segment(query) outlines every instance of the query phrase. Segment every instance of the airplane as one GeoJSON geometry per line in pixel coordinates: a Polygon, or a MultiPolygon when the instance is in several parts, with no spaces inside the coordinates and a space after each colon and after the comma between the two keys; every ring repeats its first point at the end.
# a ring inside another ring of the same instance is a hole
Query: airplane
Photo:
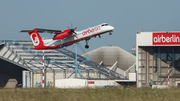
{"type": "Polygon", "coordinates": [[[114,29],[114,27],[106,23],[102,23],[102,24],[96,26],[80,31],[75,31],[76,27],[74,29],[70,28],[66,30],[62,31],[63,30],[54,30],[46,29],[36,28],[32,30],[22,30],[19,32],[28,32],[33,43],[35,51],[36,50],[51,49],[55,49],[69,46],[75,43],[80,41],[85,40],[86,42],[85,48],[87,49],[89,48],[88,41],[93,37],[99,36],[101,39],[101,36],[99,35],[109,32],[109,35],[113,34],[111,33],[114,29]],[[43,41],[38,33],[48,33],[55,34],[53,38],[51,39],[44,39],[43,41]]]}

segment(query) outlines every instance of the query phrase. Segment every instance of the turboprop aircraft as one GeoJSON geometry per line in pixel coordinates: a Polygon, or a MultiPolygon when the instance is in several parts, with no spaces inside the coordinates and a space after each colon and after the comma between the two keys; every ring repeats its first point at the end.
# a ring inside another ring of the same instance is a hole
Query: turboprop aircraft
{"type": "Polygon", "coordinates": [[[75,31],[76,28],[72,29],[69,28],[69,29],[63,31],[61,30],[56,30],[44,29],[36,28],[32,30],[22,30],[19,32],[28,32],[32,41],[34,45],[34,49],[38,50],[45,49],[53,49],[60,48],[72,45],[73,44],[80,41],[85,40],[86,42],[85,48],[89,48],[88,42],[92,37],[96,37],[97,36],[102,37],[99,35],[109,32],[109,35],[111,35],[111,33],[114,29],[114,27],[107,24],[108,23],[104,23],[99,25],[80,31],[75,31]],[[39,34],[37,33],[46,33],[44,32],[48,33],[55,34],[53,38],[52,39],[48,39],[42,40],[39,34]]]}

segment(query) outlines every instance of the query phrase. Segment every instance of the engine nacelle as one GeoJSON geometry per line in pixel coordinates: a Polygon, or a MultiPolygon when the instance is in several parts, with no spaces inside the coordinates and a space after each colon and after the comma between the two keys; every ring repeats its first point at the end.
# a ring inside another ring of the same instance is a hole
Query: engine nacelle
{"type": "Polygon", "coordinates": [[[61,39],[65,39],[64,38],[71,35],[71,30],[69,28],[68,30],[64,30],[64,31],[58,34],[55,34],[53,38],[53,40],[61,39]]]}

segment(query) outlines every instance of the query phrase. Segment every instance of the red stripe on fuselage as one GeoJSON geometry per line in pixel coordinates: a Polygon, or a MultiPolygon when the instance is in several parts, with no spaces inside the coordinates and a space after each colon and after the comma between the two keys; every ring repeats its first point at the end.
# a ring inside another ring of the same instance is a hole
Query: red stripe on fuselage
{"type": "Polygon", "coordinates": [[[49,49],[56,49],[60,47],[60,45],[56,45],[58,46],[40,46],[33,48],[36,50],[49,49]]]}
{"type": "MultiPolygon", "coordinates": [[[[105,32],[99,33],[94,35],[85,37],[75,40],[65,43],[62,45],[65,47],[69,46],[75,43],[83,40],[87,40],[95,36],[109,32],[111,31],[107,31],[105,32]]],[[[61,45],[56,45],[58,46],[39,46],[33,49],[37,50],[48,49],[56,49],[61,47],[61,45]]]]}

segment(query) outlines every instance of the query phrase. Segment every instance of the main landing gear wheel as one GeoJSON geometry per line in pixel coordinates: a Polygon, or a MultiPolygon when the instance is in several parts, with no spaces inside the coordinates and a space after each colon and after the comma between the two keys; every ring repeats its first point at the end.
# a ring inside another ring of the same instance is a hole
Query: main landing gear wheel
{"type": "Polygon", "coordinates": [[[88,49],[89,47],[89,45],[85,45],[85,48],[88,49]]]}
{"type": "Polygon", "coordinates": [[[62,44],[61,43],[60,48],[63,48],[65,46],[62,44]]]}
{"type": "Polygon", "coordinates": [[[86,42],[85,48],[88,49],[89,48],[88,41],[87,39],[86,42]]]}

